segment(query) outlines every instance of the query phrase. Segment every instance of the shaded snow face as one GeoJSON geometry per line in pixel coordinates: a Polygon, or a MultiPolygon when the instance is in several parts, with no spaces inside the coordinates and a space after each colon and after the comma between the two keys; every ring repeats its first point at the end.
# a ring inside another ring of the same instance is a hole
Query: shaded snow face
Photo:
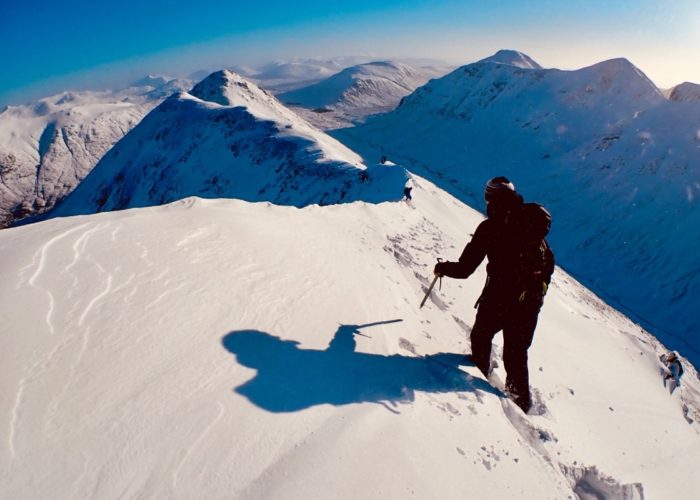
{"type": "Polygon", "coordinates": [[[512,179],[527,201],[541,202],[554,214],[551,239],[558,262],[595,290],[698,363],[700,359],[700,318],[695,312],[700,290],[700,253],[696,251],[700,165],[699,135],[700,109],[697,102],[669,102],[640,71],[624,59],[615,59],[574,71],[533,69],[486,61],[465,66],[442,78],[431,82],[407,96],[395,111],[379,116],[358,127],[332,133],[370,159],[381,154],[413,168],[463,200],[483,210],[483,187],[488,179],[500,174],[512,179]]]}

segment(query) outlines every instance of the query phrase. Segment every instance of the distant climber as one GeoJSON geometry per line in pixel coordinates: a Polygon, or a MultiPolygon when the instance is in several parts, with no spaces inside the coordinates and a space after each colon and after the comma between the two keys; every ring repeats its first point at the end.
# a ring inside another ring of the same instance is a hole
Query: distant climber
{"type": "Polygon", "coordinates": [[[411,196],[412,187],[410,186],[406,186],[404,189],[404,197],[406,201],[412,200],[412,194],[411,196]]]}
{"type": "Polygon", "coordinates": [[[676,352],[669,352],[671,353],[661,355],[659,359],[664,365],[665,369],[663,370],[664,376],[663,380],[664,386],[669,388],[669,392],[672,394],[676,388],[680,386],[680,380],[684,371],[679,358],[676,352]]]}
{"type": "Polygon", "coordinates": [[[385,156],[381,156],[380,160],[380,164],[385,164],[387,160],[387,157],[385,156]]]}
{"type": "Polygon", "coordinates": [[[507,376],[506,390],[512,400],[527,414],[531,406],[527,352],[532,342],[539,314],[554,268],[554,255],[545,239],[551,224],[551,215],[541,205],[523,202],[522,196],[517,193],[513,184],[506,177],[495,177],[488,182],[485,189],[487,219],[481,222],[457,262],[442,262],[435,265],[434,275],[463,279],[468,278],[486,257],[488,259],[486,284],[477,303],[478,311],[470,336],[472,361],[488,379],[490,374],[492,340],[498,331],[504,331],[503,360],[507,376]]]}

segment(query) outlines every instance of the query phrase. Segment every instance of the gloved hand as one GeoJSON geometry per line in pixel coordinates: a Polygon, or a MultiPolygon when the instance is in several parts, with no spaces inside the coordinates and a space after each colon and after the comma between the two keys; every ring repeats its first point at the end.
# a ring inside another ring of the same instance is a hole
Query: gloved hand
{"type": "Polygon", "coordinates": [[[445,266],[446,262],[438,262],[435,266],[433,271],[435,276],[441,277],[445,276],[444,271],[445,266]]]}

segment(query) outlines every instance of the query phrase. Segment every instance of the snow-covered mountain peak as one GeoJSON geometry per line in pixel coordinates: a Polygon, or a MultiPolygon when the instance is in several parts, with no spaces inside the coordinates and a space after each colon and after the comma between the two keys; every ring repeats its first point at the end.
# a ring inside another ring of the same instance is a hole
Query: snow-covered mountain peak
{"type": "Polygon", "coordinates": [[[376,61],[356,65],[345,69],[318,83],[278,95],[282,101],[298,107],[294,110],[301,113],[309,120],[324,128],[339,128],[364,119],[366,116],[388,111],[395,108],[404,97],[431,78],[443,74],[439,69],[416,67],[396,61],[376,61]]]}
{"type": "Polygon", "coordinates": [[[357,66],[376,67],[383,67],[398,68],[405,67],[405,65],[399,62],[387,60],[382,61],[375,61],[367,63],[363,65],[359,65],[357,66]]]}
{"type": "Polygon", "coordinates": [[[259,99],[271,95],[253,83],[246,80],[240,75],[232,71],[226,69],[222,69],[213,73],[193,87],[189,93],[194,96],[204,101],[217,103],[224,106],[247,106],[252,100],[259,99]]]}
{"type": "MultiPolygon", "coordinates": [[[[280,103],[272,94],[233,71],[223,69],[213,73],[193,87],[189,94],[203,101],[229,107],[243,107],[257,119],[270,121],[276,123],[281,130],[287,130],[295,128],[309,134],[317,136],[319,132],[314,127],[280,103]]],[[[361,162],[355,155],[353,162],[361,162]]]]}
{"type": "Polygon", "coordinates": [[[364,74],[382,74],[385,70],[394,71],[399,71],[410,72],[412,69],[408,66],[400,62],[385,60],[387,61],[375,61],[347,68],[342,72],[350,72],[364,74]]]}
{"type": "MultiPolygon", "coordinates": [[[[656,86],[638,69],[625,59],[614,59],[573,71],[525,67],[493,61],[489,58],[460,67],[442,78],[434,80],[407,97],[397,111],[401,114],[426,113],[440,117],[451,116],[463,125],[489,109],[487,121],[492,123],[491,112],[498,110],[496,120],[516,128],[511,132],[498,132],[510,140],[524,128],[531,128],[552,137],[561,146],[569,147],[572,141],[579,142],[588,140],[603,130],[614,130],[620,122],[633,118],[637,113],[663,103],[665,99],[656,86]],[[591,128],[591,121],[598,123],[591,128]]],[[[502,51],[493,56],[498,61],[509,61],[526,55],[513,51],[502,51]]],[[[551,151],[542,151],[540,155],[551,154],[551,151]]]]}
{"type": "Polygon", "coordinates": [[[695,83],[685,82],[672,88],[669,94],[669,100],[676,101],[700,101],[700,85],[695,83]]]}
{"type": "Polygon", "coordinates": [[[656,85],[637,67],[625,58],[616,58],[603,61],[577,71],[584,79],[588,79],[588,91],[599,90],[620,95],[628,95],[635,99],[641,99],[647,101],[652,100],[659,104],[663,99],[663,95],[656,85]]]}
{"type": "Polygon", "coordinates": [[[302,61],[278,61],[265,66],[255,77],[264,80],[287,80],[289,79],[302,81],[307,80],[317,80],[328,77],[342,69],[345,66],[336,61],[323,61],[306,60],[302,61]]]}
{"type": "Polygon", "coordinates": [[[434,76],[431,72],[399,62],[398,61],[377,61],[361,64],[344,69],[336,75],[328,79],[340,81],[344,79],[348,81],[374,79],[384,79],[404,88],[408,91],[412,91],[418,86],[417,82],[424,83],[427,79],[427,75],[434,76]]]}
{"type": "Polygon", "coordinates": [[[175,78],[165,75],[159,74],[150,74],[131,84],[132,87],[142,87],[146,86],[155,87],[159,87],[165,85],[175,78]]]}
{"type": "Polygon", "coordinates": [[[541,69],[542,67],[530,57],[523,53],[515,50],[500,50],[491,56],[478,61],[480,63],[488,63],[486,62],[509,65],[525,69],[541,69]]]}

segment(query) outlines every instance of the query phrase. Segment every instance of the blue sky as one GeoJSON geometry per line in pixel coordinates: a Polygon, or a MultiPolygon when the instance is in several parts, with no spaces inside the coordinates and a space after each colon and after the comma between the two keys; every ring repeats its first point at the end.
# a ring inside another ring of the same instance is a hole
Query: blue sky
{"type": "Polygon", "coordinates": [[[197,70],[260,63],[278,59],[356,55],[387,57],[431,57],[458,64],[470,63],[503,48],[521,50],[546,67],[572,69],[614,57],[627,57],[663,88],[687,80],[700,83],[700,67],[697,63],[700,46],[700,11],[691,0],[569,0],[565,2],[550,0],[437,0],[361,0],[323,1],[319,0],[199,2],[182,0],[130,2],[71,0],[2,1],[0,7],[2,77],[0,81],[0,106],[72,88],[118,85],[148,73],[161,72],[181,75],[197,70]]]}

